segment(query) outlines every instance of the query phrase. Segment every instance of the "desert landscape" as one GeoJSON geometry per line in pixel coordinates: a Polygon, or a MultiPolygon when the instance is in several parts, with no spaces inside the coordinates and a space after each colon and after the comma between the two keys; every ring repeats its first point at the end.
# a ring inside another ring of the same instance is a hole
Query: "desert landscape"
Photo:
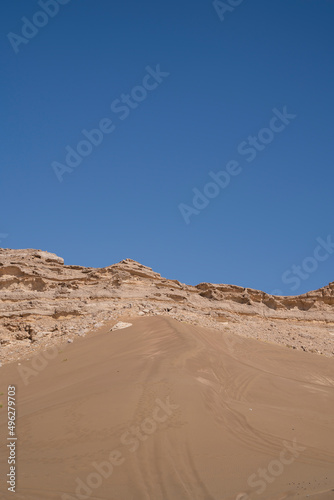
{"type": "Polygon", "coordinates": [[[17,250],[2,249],[0,253],[1,373],[0,399],[1,473],[0,495],[2,499],[16,498],[4,479],[9,470],[10,443],[15,451],[15,495],[18,500],[257,500],[311,499],[329,500],[334,498],[334,373],[333,369],[334,301],[334,282],[323,288],[297,297],[276,297],[263,292],[231,285],[202,283],[194,287],[163,278],[151,269],[129,259],[102,269],[66,266],[60,256],[40,250],[17,250]],[[15,387],[16,421],[15,442],[8,438],[7,387],[15,387]]]}
{"type": "Polygon", "coordinates": [[[0,2],[1,47],[3,76],[0,81],[2,103],[0,257],[0,500],[334,500],[334,300],[333,163],[334,1],[203,0],[156,2],[93,0],[10,0],[0,2]]]}

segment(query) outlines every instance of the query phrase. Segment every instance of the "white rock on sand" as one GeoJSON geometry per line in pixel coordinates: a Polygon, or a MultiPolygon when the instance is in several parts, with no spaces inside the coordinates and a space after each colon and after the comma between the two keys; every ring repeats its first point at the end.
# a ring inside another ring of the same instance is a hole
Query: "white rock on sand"
{"type": "Polygon", "coordinates": [[[122,321],[117,323],[109,330],[112,331],[122,329],[128,328],[129,327],[133,325],[130,323],[122,322],[122,321]]]}

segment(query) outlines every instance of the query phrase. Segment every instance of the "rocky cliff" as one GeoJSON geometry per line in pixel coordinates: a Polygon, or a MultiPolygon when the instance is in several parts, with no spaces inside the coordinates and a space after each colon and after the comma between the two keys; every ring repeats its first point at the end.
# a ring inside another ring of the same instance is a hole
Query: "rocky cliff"
{"type": "Polygon", "coordinates": [[[71,341],[76,337],[90,334],[105,323],[141,315],[165,315],[193,324],[230,332],[234,341],[240,336],[252,337],[264,341],[278,343],[288,347],[330,356],[334,355],[334,282],[323,288],[302,295],[285,297],[273,296],[261,291],[231,285],[203,283],[191,287],[176,280],[165,279],[151,269],[130,259],[125,260],[105,268],[91,268],[64,265],[63,259],[49,252],[30,249],[22,250],[0,249],[0,352],[2,363],[13,360],[60,342],[71,341]]]}

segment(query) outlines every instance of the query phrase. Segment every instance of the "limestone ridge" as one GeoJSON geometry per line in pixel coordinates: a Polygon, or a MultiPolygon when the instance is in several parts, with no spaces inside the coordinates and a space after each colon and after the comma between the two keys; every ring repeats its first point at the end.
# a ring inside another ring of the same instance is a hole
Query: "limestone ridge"
{"type": "Polygon", "coordinates": [[[323,354],[330,356],[334,354],[334,282],[320,289],[294,297],[275,296],[256,290],[232,285],[203,283],[193,286],[163,278],[159,273],[129,258],[105,268],[89,268],[72,265],[64,265],[64,260],[53,253],[31,249],[20,250],[0,249],[0,334],[1,356],[4,361],[15,359],[23,353],[80,335],[84,335],[108,321],[144,315],[167,315],[181,321],[226,331],[234,334],[282,344],[289,347],[323,354]]]}

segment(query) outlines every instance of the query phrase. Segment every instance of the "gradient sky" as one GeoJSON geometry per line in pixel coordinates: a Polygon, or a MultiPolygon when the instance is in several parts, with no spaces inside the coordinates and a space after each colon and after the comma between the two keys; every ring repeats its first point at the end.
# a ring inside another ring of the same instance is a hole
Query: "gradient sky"
{"type": "Polygon", "coordinates": [[[61,0],[57,6],[33,0],[2,0],[0,6],[2,77],[0,82],[2,129],[0,246],[11,248],[35,248],[57,253],[66,263],[103,268],[125,258],[135,259],[165,276],[190,284],[202,282],[228,283],[291,295],[318,288],[334,280],[333,167],[334,2],[330,0],[230,0],[235,7],[220,5],[220,17],[211,0],[155,1],[61,0]],[[102,123],[110,130],[73,171],[64,173],[60,183],[52,166],[56,162],[66,165],[66,146],[75,149],[84,138],[82,130],[92,131],[102,123]],[[212,199],[202,199],[203,208],[193,210],[194,194],[209,188],[210,173],[225,171],[235,165],[227,186],[211,187],[212,199]],[[285,108],[290,117],[289,124],[272,119],[285,108]],[[180,210],[180,203],[193,209],[187,224],[180,210]],[[159,66],[164,76],[144,78],[159,66]],[[54,16],[38,15],[42,3],[54,16]],[[128,95],[132,96],[121,112],[120,101],[128,95]],[[24,18],[43,26],[33,30],[24,18]],[[143,90],[143,79],[151,90],[143,90]]]}

